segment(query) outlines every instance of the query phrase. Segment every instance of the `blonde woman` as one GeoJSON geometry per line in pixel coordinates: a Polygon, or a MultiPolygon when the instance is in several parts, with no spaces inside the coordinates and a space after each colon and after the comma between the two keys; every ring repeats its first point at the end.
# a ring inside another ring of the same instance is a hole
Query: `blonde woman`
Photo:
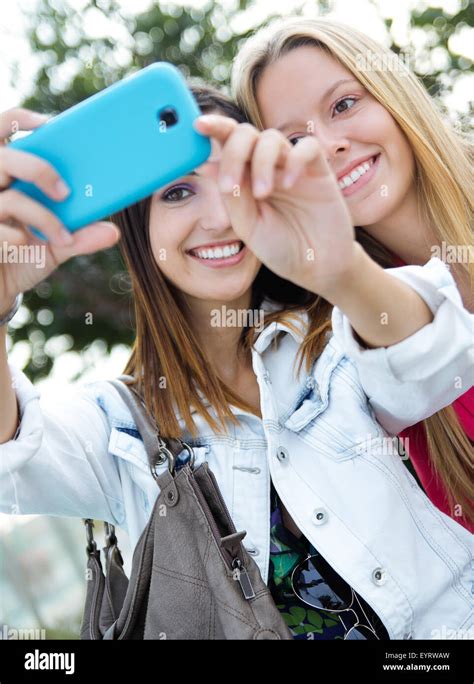
{"type": "MultiPolygon", "coordinates": [[[[327,336],[330,305],[340,306],[365,344],[392,352],[397,367],[423,361],[418,341],[442,308],[457,300],[457,290],[441,262],[421,279],[411,272],[389,275],[356,244],[350,215],[317,142],[309,138],[293,148],[281,133],[255,130],[228,99],[207,89],[195,91],[199,105],[209,115],[198,123],[213,139],[213,160],[115,216],[121,235],[120,243],[133,283],[137,337],[126,369],[166,437],[180,437],[194,447],[197,466],[205,460],[213,470],[236,527],[247,531],[246,544],[295,638],[337,639],[431,638],[446,628],[459,634],[472,628],[470,533],[431,505],[394,450],[385,453],[384,445],[390,442],[362,388],[355,365],[342,350],[339,335],[327,336]],[[237,175],[237,186],[220,190],[216,179],[230,170],[237,175]],[[297,185],[285,189],[284,176],[297,166],[301,171],[297,185]],[[275,188],[262,191],[254,183],[266,173],[275,188]],[[301,373],[302,351],[311,361],[301,373]],[[388,315],[387,325],[379,325],[380,311],[388,315]]],[[[37,390],[9,360],[3,342],[0,359],[0,505],[3,512],[15,514],[40,513],[102,519],[127,530],[133,547],[144,529],[159,492],[134,420],[115,389],[105,381],[92,382],[59,400],[39,403],[37,390]]],[[[1,263],[0,320],[9,320],[8,310],[18,293],[30,288],[70,257],[112,245],[118,238],[111,225],[95,224],[75,233],[69,245],[61,241],[60,224],[48,211],[8,187],[11,177],[29,178],[54,195],[58,173],[36,157],[2,149],[0,156],[0,237],[16,244],[39,242],[23,228],[32,221],[51,238],[44,272],[27,263],[1,263]]],[[[452,342],[455,350],[406,397],[406,382],[399,382],[401,392],[379,389],[377,412],[387,422],[403,427],[414,414],[420,419],[454,400],[461,391],[448,380],[453,373],[466,379],[467,335],[452,342]]],[[[30,112],[14,111],[0,115],[0,137],[6,136],[15,118],[24,129],[35,124],[30,112]]],[[[176,601],[187,602],[184,590],[170,597],[170,611],[176,601]]],[[[158,474],[168,467],[165,459],[155,467],[158,474]]],[[[188,591],[196,591],[192,576],[188,591]]]]}
{"type": "MultiPolygon", "coordinates": [[[[473,254],[472,237],[472,147],[447,124],[420,82],[391,51],[364,34],[345,25],[327,20],[289,18],[260,30],[245,43],[235,61],[232,76],[232,93],[256,128],[276,128],[293,144],[304,137],[315,136],[323,149],[350,212],[358,240],[383,266],[423,265],[434,255],[447,260],[465,307],[445,308],[419,342],[425,349],[426,364],[435,363],[434,341],[441,334],[445,340],[444,355],[450,355],[452,340],[470,330],[474,340],[472,283],[473,254]]],[[[474,532],[474,487],[472,447],[474,436],[474,358],[463,395],[449,406],[399,433],[422,483],[435,506],[474,532]]],[[[357,364],[364,387],[376,406],[378,390],[393,382],[393,391],[403,391],[389,374],[373,372],[380,350],[366,350],[352,334],[347,322],[334,315],[334,325],[345,329],[345,349],[357,364]]],[[[414,392],[418,381],[426,375],[427,367],[421,362],[406,370],[414,392]]],[[[461,382],[459,377],[452,377],[452,384],[461,382]]],[[[410,394],[410,384],[403,390],[410,394]]]]}

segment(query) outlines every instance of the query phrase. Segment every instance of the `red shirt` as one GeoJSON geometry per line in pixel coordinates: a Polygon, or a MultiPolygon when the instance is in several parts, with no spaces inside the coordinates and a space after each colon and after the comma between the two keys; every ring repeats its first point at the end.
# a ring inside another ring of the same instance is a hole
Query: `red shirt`
{"type": "MultiPolygon", "coordinates": [[[[403,440],[409,438],[408,444],[404,442],[412,464],[427,495],[434,505],[440,510],[470,531],[474,534],[474,523],[470,523],[462,517],[454,515],[456,511],[452,511],[449,505],[445,487],[436,477],[432,469],[423,423],[420,422],[402,431],[399,435],[403,440]]],[[[474,386],[464,394],[454,401],[452,405],[458,416],[461,425],[465,433],[470,440],[474,440],[474,386]]],[[[407,265],[397,257],[395,265],[400,266],[407,265]]]]}
{"type": "MultiPolygon", "coordinates": [[[[399,436],[405,440],[408,436],[409,440],[405,445],[414,468],[427,495],[435,506],[443,512],[451,517],[473,533],[474,533],[474,525],[463,518],[455,515],[455,511],[451,511],[448,501],[445,486],[436,478],[432,469],[423,423],[420,422],[402,431],[399,436]]],[[[474,386],[451,404],[459,417],[461,425],[469,439],[474,440],[474,386]]]]}

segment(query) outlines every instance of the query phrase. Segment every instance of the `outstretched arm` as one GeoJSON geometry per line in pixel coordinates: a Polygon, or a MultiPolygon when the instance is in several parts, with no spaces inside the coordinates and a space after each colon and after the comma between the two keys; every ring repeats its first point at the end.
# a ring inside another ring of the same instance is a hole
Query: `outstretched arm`
{"type": "Polygon", "coordinates": [[[422,298],[408,285],[391,277],[367,255],[355,240],[355,233],[350,214],[335,177],[316,138],[310,136],[303,138],[293,147],[279,131],[271,129],[259,131],[249,124],[239,124],[230,118],[217,115],[207,115],[198,118],[195,125],[199,131],[216,139],[221,146],[218,174],[218,181],[235,232],[261,261],[277,275],[325,298],[346,314],[358,334],[368,347],[386,346],[399,342],[432,321],[432,313],[422,298]]]}
{"type": "MultiPolygon", "coordinates": [[[[349,320],[360,341],[369,348],[393,345],[405,339],[432,321],[433,315],[429,307],[419,294],[407,284],[392,276],[372,260],[358,243],[354,243],[354,257],[346,272],[342,274],[322,292],[317,292],[339,309],[349,320]]],[[[317,291],[308,286],[311,291],[317,291]]]]}

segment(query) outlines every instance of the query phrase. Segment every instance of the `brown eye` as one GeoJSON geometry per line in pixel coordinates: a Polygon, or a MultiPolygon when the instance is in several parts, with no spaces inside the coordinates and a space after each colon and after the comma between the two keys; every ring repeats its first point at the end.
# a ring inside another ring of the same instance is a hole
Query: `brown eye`
{"type": "Polygon", "coordinates": [[[357,98],[353,97],[346,97],[338,101],[334,107],[334,111],[339,114],[341,114],[348,110],[352,108],[357,100],[357,98]],[[352,103],[349,107],[348,102],[352,102],[352,103]]]}
{"type": "Polygon", "coordinates": [[[191,193],[189,189],[183,186],[174,186],[166,191],[162,196],[162,200],[168,202],[177,202],[181,201],[186,198],[182,193],[184,192],[191,193]]]}
{"type": "Polygon", "coordinates": [[[299,140],[305,137],[306,136],[295,136],[295,137],[288,139],[290,143],[294,146],[298,141],[299,140]]]}

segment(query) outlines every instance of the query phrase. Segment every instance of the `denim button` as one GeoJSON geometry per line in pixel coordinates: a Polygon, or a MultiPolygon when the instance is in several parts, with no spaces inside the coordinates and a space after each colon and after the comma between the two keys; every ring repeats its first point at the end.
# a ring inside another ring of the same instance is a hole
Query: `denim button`
{"type": "Polygon", "coordinates": [[[386,583],[387,578],[386,575],[386,571],[382,568],[377,568],[373,571],[372,575],[372,579],[375,584],[379,586],[381,586],[386,583]]]}
{"type": "Polygon", "coordinates": [[[323,524],[327,522],[328,517],[327,513],[325,509],[319,508],[320,509],[315,509],[313,513],[313,523],[317,525],[319,525],[323,524]]]}
{"type": "Polygon", "coordinates": [[[280,446],[277,450],[276,455],[278,460],[282,463],[288,463],[289,461],[289,454],[287,450],[284,447],[280,446]]]}

